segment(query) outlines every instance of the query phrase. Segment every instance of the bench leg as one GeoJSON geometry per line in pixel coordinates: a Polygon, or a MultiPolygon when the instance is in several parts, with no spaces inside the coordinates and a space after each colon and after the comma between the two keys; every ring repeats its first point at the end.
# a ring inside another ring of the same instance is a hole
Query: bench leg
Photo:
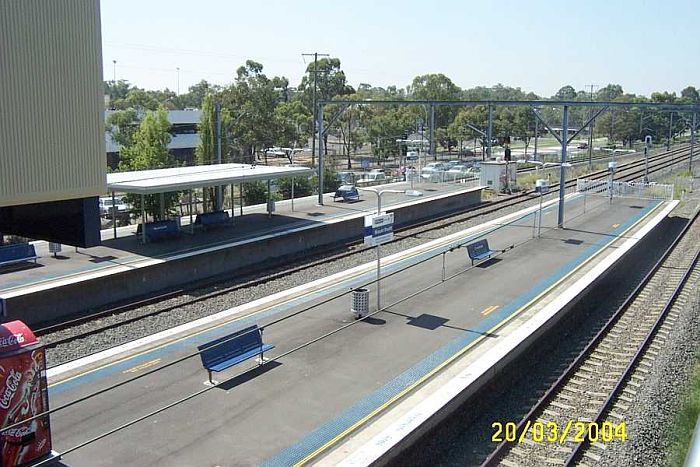
{"type": "Polygon", "coordinates": [[[208,370],[208,375],[209,383],[213,385],[217,384],[212,380],[212,374],[211,370],[208,370]]]}

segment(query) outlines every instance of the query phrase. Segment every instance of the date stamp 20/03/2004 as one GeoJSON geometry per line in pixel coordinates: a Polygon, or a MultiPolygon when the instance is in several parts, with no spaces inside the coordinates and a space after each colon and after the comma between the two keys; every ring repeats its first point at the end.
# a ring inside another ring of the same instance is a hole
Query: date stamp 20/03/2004
{"type": "Polygon", "coordinates": [[[569,420],[566,424],[561,425],[555,422],[534,422],[528,421],[520,430],[515,422],[494,422],[490,425],[493,429],[491,440],[495,442],[521,443],[530,435],[529,439],[538,443],[563,444],[568,441],[579,443],[583,442],[587,439],[592,442],[610,443],[614,441],[627,441],[627,432],[625,422],[617,424],[608,421],[600,423],[594,422],[569,420]]]}

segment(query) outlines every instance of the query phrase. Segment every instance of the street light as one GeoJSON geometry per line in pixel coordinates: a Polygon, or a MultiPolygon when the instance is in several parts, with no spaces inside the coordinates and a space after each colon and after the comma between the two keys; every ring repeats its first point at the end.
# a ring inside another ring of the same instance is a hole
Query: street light
{"type": "MultiPolygon", "coordinates": [[[[422,196],[423,193],[417,190],[397,190],[389,189],[379,190],[372,188],[359,188],[359,190],[373,193],[377,195],[377,216],[381,216],[381,198],[384,193],[393,193],[404,194],[407,196],[415,197],[422,196]]],[[[381,266],[380,243],[376,243],[377,261],[376,277],[377,287],[377,311],[381,310],[381,292],[380,288],[381,274],[381,266]]]]}

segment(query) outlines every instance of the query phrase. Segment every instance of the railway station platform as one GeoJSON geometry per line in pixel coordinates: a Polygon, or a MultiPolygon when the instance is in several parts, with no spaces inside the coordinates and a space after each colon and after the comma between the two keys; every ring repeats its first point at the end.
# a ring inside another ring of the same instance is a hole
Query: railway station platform
{"type": "Polygon", "coordinates": [[[48,370],[50,403],[55,408],[116,384],[114,389],[52,414],[54,448],[61,453],[94,438],[92,442],[63,456],[71,467],[111,465],[366,465],[392,455],[453,400],[476,390],[543,329],[562,317],[574,301],[624,259],[654,228],[662,228],[676,202],[616,197],[611,204],[606,197],[567,195],[565,229],[555,228],[557,203],[545,203],[541,235],[533,227],[533,207],[383,258],[382,311],[363,320],[355,320],[350,310],[350,289],[369,283],[373,311],[375,262],[370,263],[239,306],[153,336],[48,370]],[[207,375],[196,353],[197,346],[252,324],[264,327],[264,341],[276,346],[262,367],[251,361],[216,375],[219,385],[206,385],[207,375]],[[472,266],[463,245],[484,237],[496,253],[492,259],[472,266]]]}
{"type": "MultiPolygon", "coordinates": [[[[142,244],[136,234],[136,225],[119,228],[115,239],[112,229],[102,231],[102,246],[86,249],[65,248],[55,257],[50,253],[46,242],[35,242],[34,246],[40,257],[36,263],[26,263],[19,269],[1,268],[0,273],[0,306],[8,317],[22,320],[29,324],[50,320],[139,296],[251,267],[316,248],[358,240],[363,238],[363,216],[376,212],[377,196],[370,192],[363,192],[358,202],[334,201],[332,194],[324,194],[324,206],[318,205],[316,196],[295,199],[293,209],[290,200],[276,203],[276,213],[269,217],[266,204],[246,207],[242,216],[236,211],[230,225],[207,229],[190,229],[189,216],[182,218],[182,233],[178,238],[142,244]]],[[[451,183],[417,183],[414,187],[423,194],[419,198],[397,193],[386,193],[382,198],[384,210],[394,212],[398,226],[465,209],[481,202],[481,188],[474,182],[469,184],[451,183]]],[[[411,183],[402,182],[374,187],[380,189],[411,190],[411,183]]]]}

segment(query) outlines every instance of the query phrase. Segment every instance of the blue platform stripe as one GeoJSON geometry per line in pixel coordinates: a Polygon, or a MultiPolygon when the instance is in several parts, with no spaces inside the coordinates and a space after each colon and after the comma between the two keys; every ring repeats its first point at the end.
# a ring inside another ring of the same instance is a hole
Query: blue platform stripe
{"type": "MultiPolygon", "coordinates": [[[[603,238],[589,247],[577,257],[560,268],[554,273],[501,309],[485,318],[473,329],[462,334],[423,360],[406,370],[377,390],[362,399],[336,417],[305,436],[296,443],[284,449],[261,464],[265,467],[294,465],[318,449],[388,401],[395,395],[405,389],[478,338],[514,312],[526,304],[588,258],[610,242],[610,238],[603,238]]],[[[610,236],[617,236],[639,220],[657,206],[661,202],[650,202],[644,209],[610,232],[610,236]]]]}
{"type": "MultiPolygon", "coordinates": [[[[347,290],[366,283],[374,279],[375,271],[371,270],[356,277],[318,291],[304,295],[264,311],[254,313],[248,316],[237,319],[225,325],[216,327],[208,331],[172,343],[165,346],[130,358],[121,362],[98,369],[71,379],[52,384],[49,388],[49,395],[56,395],[84,384],[90,383],[108,375],[121,372],[134,366],[165,355],[171,352],[185,348],[190,349],[195,346],[240,328],[256,324],[265,319],[271,317],[329,294],[347,290]]],[[[499,229],[510,227],[510,224],[496,226],[485,232],[481,232],[452,242],[446,246],[436,248],[386,266],[382,269],[388,274],[424,260],[437,252],[446,251],[462,243],[485,236],[499,229]]],[[[528,214],[519,220],[527,219],[533,215],[528,214]]]]}
{"type": "MultiPolygon", "coordinates": [[[[108,375],[121,372],[134,366],[165,355],[176,350],[188,349],[240,328],[257,324],[262,320],[276,315],[303,304],[335,292],[346,291],[359,285],[363,285],[375,278],[375,271],[371,270],[354,278],[316,292],[310,293],[264,311],[259,312],[235,320],[225,325],[217,327],[203,333],[174,342],[165,346],[130,358],[121,362],[107,366],[71,379],[53,384],[49,388],[49,395],[56,395],[84,384],[90,383],[108,375]]],[[[456,240],[445,246],[430,250],[383,267],[385,275],[401,269],[409,265],[423,261],[439,252],[446,251],[466,242],[487,236],[497,230],[510,227],[514,224],[498,225],[486,231],[475,234],[456,240]]],[[[533,212],[520,218],[518,222],[525,221],[532,217],[533,212]]],[[[556,204],[542,210],[545,212],[555,209],[556,204]]]]}
{"type": "MultiPolygon", "coordinates": [[[[172,352],[184,349],[193,350],[192,347],[208,341],[237,329],[252,325],[293,308],[331,293],[343,291],[362,284],[374,279],[375,271],[369,271],[351,280],[345,281],[333,286],[297,298],[281,305],[237,319],[225,325],[216,327],[210,330],[172,343],[145,353],[134,356],[123,361],[88,372],[76,377],[50,385],[49,394],[54,396],[84,384],[89,384],[111,374],[119,373],[134,366],[166,355],[172,352]]],[[[411,257],[385,267],[384,270],[387,274],[424,260],[435,254],[436,250],[431,250],[411,257]]],[[[483,237],[499,229],[510,227],[511,223],[492,228],[486,232],[480,233],[457,240],[437,250],[442,250],[446,251],[463,243],[483,237]]],[[[533,215],[532,213],[522,217],[521,221],[533,215]]],[[[552,205],[544,211],[554,209],[557,205],[552,205]]],[[[503,310],[491,316],[503,314],[503,310]]]]}

